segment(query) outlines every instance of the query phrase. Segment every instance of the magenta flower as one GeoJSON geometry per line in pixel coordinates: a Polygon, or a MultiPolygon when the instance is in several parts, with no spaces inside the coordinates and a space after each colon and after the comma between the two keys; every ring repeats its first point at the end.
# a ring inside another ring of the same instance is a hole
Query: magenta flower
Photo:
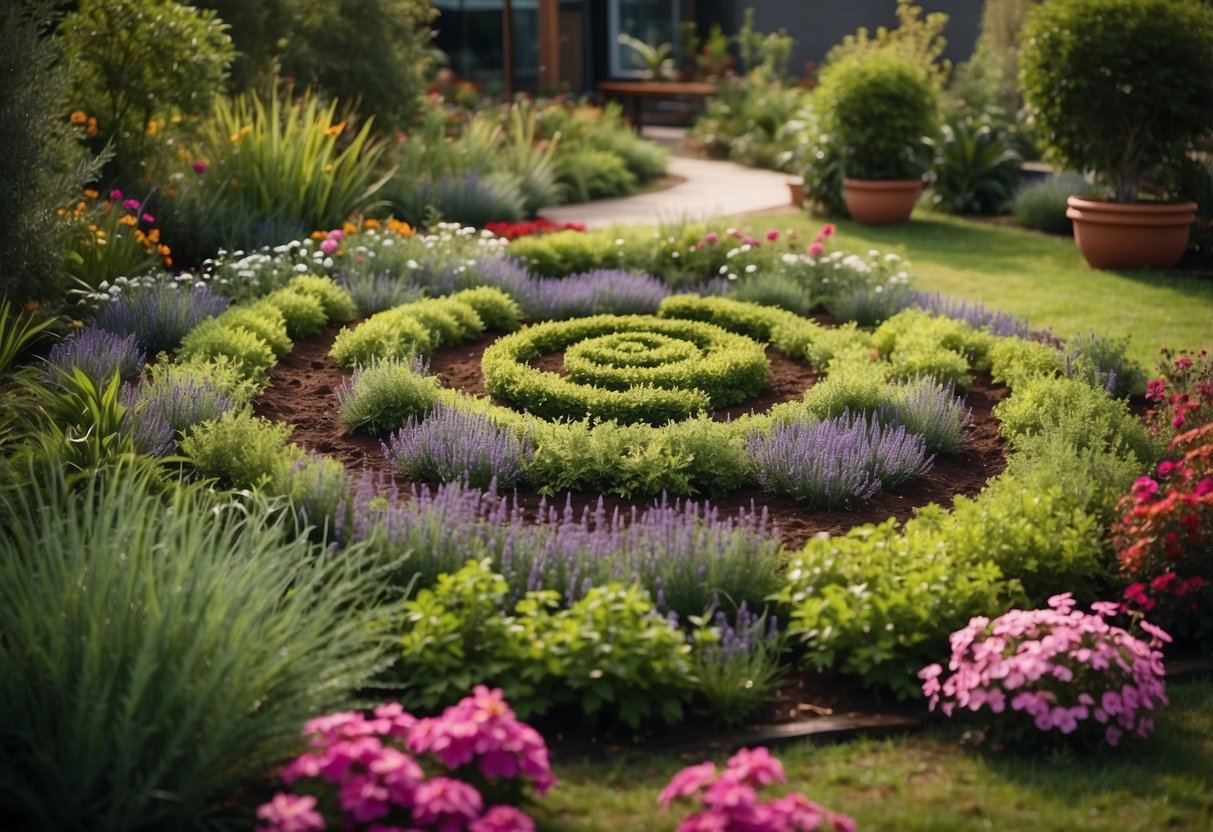
{"type": "Polygon", "coordinates": [[[775,242],[778,240],[780,233],[777,229],[771,229],[766,232],[765,237],[768,242],[775,242]]]}
{"type": "Polygon", "coordinates": [[[207,171],[208,167],[208,163],[204,160],[199,159],[192,162],[191,166],[196,174],[201,175],[207,171]]]}
{"type": "Polygon", "coordinates": [[[126,210],[134,212],[140,208],[141,202],[135,199],[128,199],[123,202],[123,206],[126,210]]]}
{"type": "Polygon", "coordinates": [[[155,220],[154,216],[149,213],[144,212],[141,217],[142,221],[148,224],[154,224],[155,220]]]}
{"type": "Polygon", "coordinates": [[[660,793],[658,800],[662,806],[667,806],[678,798],[691,797],[716,780],[716,766],[711,762],[706,762],[701,764],[684,768],[673,777],[670,782],[660,793]]]}
{"type": "Polygon", "coordinates": [[[334,253],[339,247],[338,241],[330,237],[323,240],[320,246],[322,251],[328,254],[334,253]]]}
{"type": "Polygon", "coordinates": [[[432,825],[440,829],[461,829],[481,814],[483,803],[481,796],[475,788],[461,781],[443,777],[436,777],[422,784],[416,789],[413,822],[419,826],[432,825]]]}
{"type": "Polygon", "coordinates": [[[820,241],[815,241],[807,247],[807,252],[812,258],[820,257],[824,252],[824,246],[820,241]]]}
{"type": "Polygon", "coordinates": [[[719,235],[715,232],[710,232],[705,235],[704,240],[709,243],[715,243],[719,241],[719,235]]]}
{"type": "Polygon", "coordinates": [[[489,808],[481,817],[473,821],[468,828],[470,832],[534,832],[535,824],[531,818],[515,807],[507,805],[498,805],[489,808]]]}
{"type": "Polygon", "coordinates": [[[315,810],[317,799],[310,795],[296,795],[276,793],[270,801],[257,809],[256,815],[268,824],[258,828],[258,832],[309,832],[326,829],[326,824],[322,815],[315,810]]]}
{"type": "Polygon", "coordinates": [[[727,765],[727,774],[748,785],[759,788],[775,783],[786,783],[786,775],[780,761],[771,755],[768,749],[763,746],[753,749],[742,749],[729,759],[727,765]]]}
{"type": "Polygon", "coordinates": [[[109,199],[116,202],[123,199],[124,193],[119,189],[113,189],[109,194],[109,199]]]}

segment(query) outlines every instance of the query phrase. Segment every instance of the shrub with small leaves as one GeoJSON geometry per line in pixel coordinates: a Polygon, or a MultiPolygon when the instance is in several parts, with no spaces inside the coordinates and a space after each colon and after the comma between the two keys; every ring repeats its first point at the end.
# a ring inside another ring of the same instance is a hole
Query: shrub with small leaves
{"type": "Polygon", "coordinates": [[[223,361],[236,368],[243,377],[260,387],[268,383],[269,371],[276,362],[275,354],[268,344],[256,334],[243,327],[233,326],[221,319],[206,319],[183,339],[177,354],[178,360],[184,363],[223,361]]]}
{"type": "Polygon", "coordinates": [[[328,324],[345,323],[358,315],[353,299],[347,290],[330,278],[305,274],[295,276],[287,283],[286,288],[314,297],[322,304],[328,324]]]}
{"type": "Polygon", "coordinates": [[[319,299],[313,295],[284,288],[275,291],[263,298],[262,302],[278,310],[282,315],[285,322],[287,335],[291,339],[305,338],[318,333],[323,330],[327,323],[325,311],[319,299]]]}
{"type": "Polygon", "coordinates": [[[439,385],[434,378],[423,375],[415,362],[381,361],[359,370],[338,392],[342,421],[353,429],[380,435],[402,427],[412,418],[424,415],[431,409],[438,397],[439,385]]]}
{"type": "Polygon", "coordinates": [[[305,456],[301,448],[288,442],[293,426],[274,422],[241,411],[227,412],[217,419],[195,426],[182,441],[181,448],[202,476],[218,478],[223,484],[240,489],[260,488],[282,481],[294,463],[305,456]]]}

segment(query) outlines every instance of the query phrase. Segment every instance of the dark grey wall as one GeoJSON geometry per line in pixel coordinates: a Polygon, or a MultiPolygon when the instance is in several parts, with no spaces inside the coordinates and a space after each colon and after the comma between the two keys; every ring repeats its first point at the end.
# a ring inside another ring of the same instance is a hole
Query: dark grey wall
{"type": "MultiPolygon", "coordinates": [[[[798,42],[789,67],[793,74],[801,75],[806,61],[821,62],[830,48],[862,25],[874,31],[879,25],[896,26],[896,0],[700,0],[697,14],[703,23],[720,22],[727,33],[735,33],[741,24],[745,7],[755,9],[754,24],[757,31],[770,32],[785,28],[798,42]]],[[[947,41],[946,57],[956,63],[970,58],[979,32],[984,0],[915,0],[926,12],[941,11],[950,15],[944,34],[947,41]]]]}

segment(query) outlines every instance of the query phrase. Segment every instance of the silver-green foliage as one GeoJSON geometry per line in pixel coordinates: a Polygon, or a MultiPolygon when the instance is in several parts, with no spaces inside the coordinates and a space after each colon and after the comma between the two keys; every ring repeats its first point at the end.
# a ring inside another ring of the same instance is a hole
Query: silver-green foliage
{"type": "Polygon", "coordinates": [[[0,814],[17,829],[155,830],[197,828],[248,828],[252,796],[275,765],[296,751],[299,727],[307,718],[352,704],[353,695],[379,668],[381,640],[370,623],[384,614],[374,606],[382,597],[380,576],[361,569],[358,545],[335,556],[287,532],[283,513],[258,500],[231,503],[193,485],[162,491],[126,466],[92,473],[71,486],[53,462],[30,472],[31,489],[3,489],[7,530],[0,538],[0,788],[0,814]]]}
{"type": "Polygon", "coordinates": [[[422,375],[411,363],[392,360],[385,360],[368,365],[355,374],[351,383],[340,391],[342,421],[351,428],[377,435],[385,434],[405,425],[409,419],[423,417],[431,408],[438,397],[439,385],[434,378],[422,375]]]}

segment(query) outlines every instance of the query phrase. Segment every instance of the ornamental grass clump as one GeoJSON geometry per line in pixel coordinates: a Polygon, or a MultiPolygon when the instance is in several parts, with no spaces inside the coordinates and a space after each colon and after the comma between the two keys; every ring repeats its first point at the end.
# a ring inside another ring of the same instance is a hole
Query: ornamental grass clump
{"type": "Polygon", "coordinates": [[[219,315],[228,308],[229,300],[216,294],[205,284],[191,285],[165,276],[147,285],[138,285],[133,289],[120,293],[111,300],[101,305],[93,321],[93,326],[120,335],[134,334],[140,346],[150,355],[175,349],[186,335],[204,319],[219,315]]]}
{"type": "Polygon", "coordinates": [[[708,762],[687,767],[676,774],[661,792],[658,799],[664,811],[677,802],[687,801],[699,810],[682,820],[676,832],[831,832],[853,832],[858,827],[852,818],[831,811],[796,792],[762,802],[757,793],[771,784],[788,782],[782,765],[764,746],[752,749],[743,748],[730,757],[724,770],[718,773],[714,763],[708,762]]]}
{"type": "Polygon", "coordinates": [[[76,368],[95,384],[102,385],[115,373],[125,380],[137,376],[142,370],[146,362],[146,355],[139,346],[135,334],[123,336],[95,327],[88,327],[55,345],[51,350],[47,359],[49,366],[48,381],[53,384],[76,368]]]}
{"type": "Polygon", "coordinates": [[[516,432],[500,426],[487,416],[438,404],[424,419],[414,416],[383,445],[384,455],[399,473],[412,479],[443,482],[459,482],[474,488],[511,488],[518,484],[526,464],[534,452],[532,444],[516,432]]]}
{"type": "Polygon", "coordinates": [[[1119,603],[1094,602],[1092,615],[1078,610],[1069,592],[1049,598],[1047,609],[1027,610],[1015,609],[993,620],[980,615],[951,636],[950,677],[939,664],[930,664],[918,673],[931,707],[951,717],[958,708],[976,712],[986,708],[1014,738],[1040,737],[1024,731],[1030,723],[1040,732],[1053,732],[1117,746],[1126,734],[1146,739],[1154,728],[1151,713],[1156,705],[1167,704],[1161,644],[1172,640],[1166,632],[1144,620],[1140,626],[1151,637],[1148,644],[1106,620],[1120,612],[1119,603]]]}
{"type": "Polygon", "coordinates": [[[965,432],[972,419],[971,409],[965,407],[963,397],[957,396],[953,387],[927,377],[914,381],[892,384],[893,401],[877,410],[876,417],[882,424],[903,426],[909,434],[922,436],[928,450],[935,453],[954,454],[965,445],[965,432]]]}
{"type": "Polygon", "coordinates": [[[789,495],[813,508],[823,508],[870,500],[882,487],[891,488],[924,474],[933,462],[934,456],[928,456],[924,439],[900,426],[887,427],[862,415],[849,413],[813,424],[798,421],[773,429],[769,435],[758,434],[750,438],[748,449],[758,483],[766,491],[789,495]]]}
{"type": "Polygon", "coordinates": [[[257,810],[259,832],[305,832],[326,829],[330,821],[351,832],[403,828],[481,832],[534,832],[534,822],[516,805],[527,799],[530,789],[542,797],[555,783],[544,741],[535,729],[519,721],[499,691],[477,684],[472,694],[434,718],[418,719],[394,702],[375,707],[370,716],[356,711],[339,712],[312,719],[302,729],[309,748],[281,770],[281,779],[293,791],[277,793],[257,810]]]}
{"type": "MultiPolygon", "coordinates": [[[[700,692],[708,703],[708,708],[717,721],[726,725],[742,725],[769,700],[785,676],[782,660],[788,641],[779,628],[777,617],[766,612],[753,613],[743,601],[731,619],[722,611],[717,611],[714,616],[704,616],[704,620],[711,619],[712,626],[700,628],[695,634],[695,648],[692,655],[700,692]]],[[[659,595],[658,608],[663,605],[659,595]]]]}

